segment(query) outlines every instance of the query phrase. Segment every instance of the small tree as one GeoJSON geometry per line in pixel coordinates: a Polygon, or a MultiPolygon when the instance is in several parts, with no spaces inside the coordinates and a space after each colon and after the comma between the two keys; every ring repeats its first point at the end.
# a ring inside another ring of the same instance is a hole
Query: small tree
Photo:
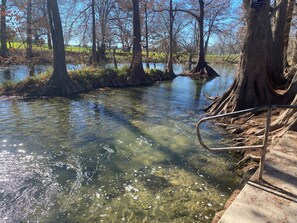
{"type": "MultiPolygon", "coordinates": [[[[199,0],[199,13],[194,13],[193,11],[185,9],[175,9],[175,11],[178,11],[186,13],[192,16],[197,20],[199,29],[199,39],[198,60],[197,64],[194,69],[193,69],[188,73],[192,76],[195,77],[212,78],[218,76],[217,72],[207,64],[205,57],[206,53],[205,48],[206,50],[207,46],[205,43],[204,38],[205,33],[204,32],[205,9],[205,1],[203,0],[199,0]]],[[[206,43],[208,44],[207,40],[206,43]]]]}
{"type": "Polygon", "coordinates": [[[56,96],[58,95],[63,96],[76,93],[83,91],[83,88],[72,81],[68,75],[66,67],[66,63],[64,45],[63,31],[62,29],[61,20],[58,7],[57,0],[47,0],[48,14],[51,33],[53,45],[54,63],[54,70],[52,75],[50,79],[41,90],[38,95],[52,96],[56,96]]]}
{"type": "Polygon", "coordinates": [[[196,66],[193,70],[190,71],[192,74],[204,77],[211,78],[218,76],[217,72],[213,69],[206,63],[205,56],[206,52],[205,54],[204,35],[204,13],[205,15],[204,8],[204,2],[203,0],[199,0],[200,12],[200,14],[198,18],[199,32],[199,47],[198,58],[198,62],[196,66]]]}

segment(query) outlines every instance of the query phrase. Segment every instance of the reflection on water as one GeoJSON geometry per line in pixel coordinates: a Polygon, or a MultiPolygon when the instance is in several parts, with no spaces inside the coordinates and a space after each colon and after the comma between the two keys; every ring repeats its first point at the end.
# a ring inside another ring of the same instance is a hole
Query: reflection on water
{"type": "MultiPolygon", "coordinates": [[[[220,209],[233,189],[239,186],[239,179],[236,173],[229,170],[233,163],[223,154],[210,153],[201,148],[197,142],[195,132],[195,123],[203,114],[200,110],[208,103],[204,98],[205,94],[212,95],[221,94],[231,84],[235,70],[209,82],[194,81],[186,77],[178,77],[173,81],[163,82],[151,87],[140,88],[114,89],[107,91],[94,91],[71,99],[61,98],[27,101],[0,101],[0,215],[3,222],[210,222],[216,210],[220,209]]],[[[207,143],[213,144],[214,140],[228,137],[222,130],[212,126],[204,130],[207,143]]]]}
{"type": "MultiPolygon", "coordinates": [[[[24,79],[29,76],[33,76],[42,73],[46,72],[51,66],[52,65],[37,65],[33,66],[21,65],[14,65],[10,66],[0,66],[0,83],[2,83],[6,81],[19,81],[24,79]]],[[[73,70],[81,68],[82,65],[79,65],[67,64],[67,69],[69,70],[73,70]]]]}

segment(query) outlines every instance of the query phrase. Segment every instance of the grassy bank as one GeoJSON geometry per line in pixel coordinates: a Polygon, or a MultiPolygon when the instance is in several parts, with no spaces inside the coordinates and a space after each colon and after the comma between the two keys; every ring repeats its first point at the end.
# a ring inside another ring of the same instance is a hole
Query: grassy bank
{"type": "MultiPolygon", "coordinates": [[[[108,68],[90,67],[86,67],[79,70],[69,71],[69,75],[72,80],[80,85],[87,91],[99,88],[111,87],[129,87],[128,78],[130,71],[130,69],[127,65],[119,69],[108,68]]],[[[52,74],[53,70],[49,70],[45,73],[41,74],[37,76],[30,76],[23,80],[18,82],[6,81],[0,85],[0,95],[5,96],[34,96],[49,80],[52,74]]],[[[161,71],[156,69],[152,69],[147,73],[153,81],[157,81],[168,80],[171,78],[161,71]]]]}
{"type": "MultiPolygon", "coordinates": [[[[87,64],[90,62],[91,52],[91,48],[79,46],[65,46],[66,55],[66,59],[68,63],[83,64],[87,64]]],[[[8,46],[9,50],[9,58],[5,61],[8,63],[14,64],[27,63],[26,52],[25,53],[26,45],[21,42],[13,42],[8,46]]],[[[52,50],[48,49],[47,45],[38,45],[40,46],[33,45],[34,58],[28,62],[38,63],[49,63],[53,61],[52,54],[52,50]]],[[[206,56],[206,60],[211,63],[237,63],[240,55],[233,54],[229,55],[207,54],[206,56]]],[[[152,63],[166,63],[167,59],[167,52],[159,52],[150,50],[149,53],[148,61],[152,63]]],[[[115,49],[115,55],[117,62],[130,62],[132,59],[132,52],[126,52],[120,49],[115,49]]],[[[185,52],[178,52],[173,55],[174,59],[176,63],[188,63],[189,54],[185,52]]],[[[106,55],[109,62],[113,61],[113,49],[109,50],[106,50],[106,55]]],[[[197,58],[195,54],[192,60],[194,64],[197,62],[197,58]]],[[[146,61],[146,53],[143,49],[143,60],[146,61]]],[[[5,62],[4,59],[1,63],[5,62]]]]}

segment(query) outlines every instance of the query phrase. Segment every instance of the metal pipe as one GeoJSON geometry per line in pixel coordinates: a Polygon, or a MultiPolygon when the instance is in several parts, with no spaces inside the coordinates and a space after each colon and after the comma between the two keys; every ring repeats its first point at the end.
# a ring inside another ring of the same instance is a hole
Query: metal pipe
{"type": "Polygon", "coordinates": [[[271,118],[272,107],[270,106],[268,106],[267,117],[266,122],[264,135],[264,139],[262,151],[260,164],[259,175],[259,180],[262,181],[263,179],[263,173],[264,169],[265,161],[267,150],[268,144],[268,140],[270,128],[271,118]]]}

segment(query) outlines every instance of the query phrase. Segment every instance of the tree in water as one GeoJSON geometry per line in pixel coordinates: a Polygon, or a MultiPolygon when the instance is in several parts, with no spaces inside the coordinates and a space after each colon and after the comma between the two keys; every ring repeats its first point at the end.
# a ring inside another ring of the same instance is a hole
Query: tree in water
{"type": "MultiPolygon", "coordinates": [[[[208,111],[212,114],[216,114],[235,111],[258,106],[283,102],[290,103],[294,98],[296,94],[296,84],[291,84],[288,89],[284,89],[282,80],[284,79],[283,74],[284,67],[283,65],[281,73],[278,72],[278,68],[271,62],[275,61],[284,65],[283,60],[279,61],[275,60],[280,56],[273,52],[282,52],[282,49],[275,49],[278,47],[286,47],[282,37],[274,38],[274,42],[272,41],[273,33],[270,18],[272,14],[269,0],[264,0],[263,5],[259,8],[251,8],[249,0],[243,0],[246,13],[246,18],[247,30],[240,61],[239,70],[236,78],[229,90],[208,107],[208,111]],[[276,43],[278,38],[282,44],[276,43]]],[[[282,19],[287,16],[283,12],[279,11],[279,15],[275,19],[282,19]]],[[[287,0],[285,0],[279,4],[287,4],[287,0]]],[[[278,5],[272,10],[279,10],[278,5]]],[[[282,35],[279,33],[273,36],[282,35]]]]}
{"type": "Polygon", "coordinates": [[[201,77],[212,78],[218,76],[219,76],[216,71],[207,64],[205,58],[204,36],[204,0],[199,0],[199,2],[200,14],[198,18],[199,32],[199,47],[198,58],[198,62],[195,68],[190,71],[190,73],[196,76],[201,77]]]}
{"type": "Polygon", "coordinates": [[[43,87],[40,91],[38,95],[51,96],[65,96],[71,94],[82,92],[84,89],[80,86],[72,81],[68,75],[66,65],[63,31],[62,29],[61,20],[58,7],[57,0],[47,0],[48,14],[51,33],[53,45],[54,67],[53,73],[50,79],[43,87]]]}
{"type": "Polygon", "coordinates": [[[1,46],[0,53],[1,57],[7,57],[8,55],[7,42],[7,38],[6,21],[6,5],[7,1],[6,0],[2,0],[1,3],[1,35],[1,46]]]}
{"type": "Polygon", "coordinates": [[[206,53],[205,50],[204,33],[205,5],[205,1],[203,0],[199,0],[199,15],[192,12],[193,11],[182,9],[175,9],[175,11],[178,11],[186,13],[192,16],[197,20],[199,29],[199,44],[198,57],[198,61],[194,69],[193,69],[187,74],[195,78],[213,78],[219,76],[217,72],[211,67],[207,64],[205,57],[206,53]]]}
{"type": "Polygon", "coordinates": [[[131,71],[131,72],[128,78],[128,83],[132,85],[150,85],[154,82],[153,81],[144,71],[142,61],[142,56],[141,35],[140,25],[139,6],[139,0],[132,0],[133,6],[133,45],[132,62],[130,67],[131,71]]]}

